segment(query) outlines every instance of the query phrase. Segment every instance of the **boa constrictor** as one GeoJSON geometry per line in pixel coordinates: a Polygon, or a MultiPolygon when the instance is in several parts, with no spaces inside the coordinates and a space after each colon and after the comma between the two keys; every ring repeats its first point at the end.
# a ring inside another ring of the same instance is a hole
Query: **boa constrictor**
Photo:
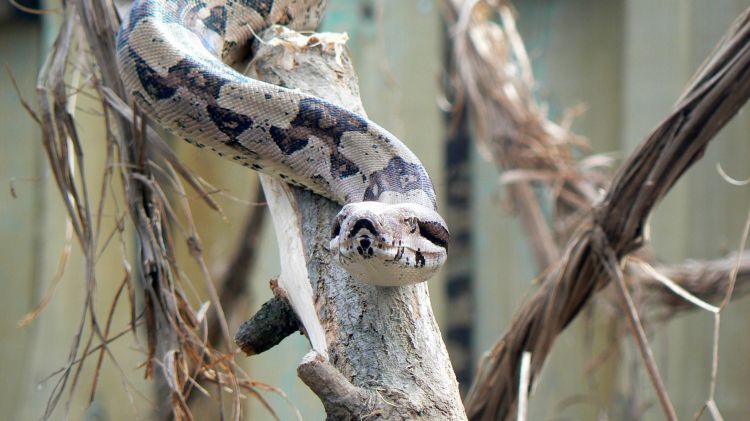
{"type": "Polygon", "coordinates": [[[255,33],[274,24],[282,24],[296,30],[314,30],[322,16],[326,0],[136,0],[117,37],[118,64],[126,87],[144,113],[163,127],[200,148],[207,148],[246,167],[277,176],[292,184],[304,187],[345,205],[332,224],[331,250],[335,258],[348,272],[361,281],[384,286],[411,284],[427,280],[446,260],[449,234],[446,224],[436,211],[436,197],[427,172],[416,156],[392,134],[362,116],[303,92],[269,84],[244,76],[231,67],[246,59],[255,33]]]}

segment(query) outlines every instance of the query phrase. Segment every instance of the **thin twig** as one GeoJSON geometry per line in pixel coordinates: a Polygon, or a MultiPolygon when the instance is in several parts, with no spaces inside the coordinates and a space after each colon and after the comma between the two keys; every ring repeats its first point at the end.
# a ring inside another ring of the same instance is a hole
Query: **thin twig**
{"type": "MultiPolygon", "coordinates": [[[[640,353],[666,418],[671,421],[678,420],[674,407],[661,377],[652,352],[647,339],[636,308],[631,297],[617,258],[613,250],[605,243],[602,247],[596,249],[600,254],[601,258],[606,262],[606,266],[612,278],[615,282],[622,301],[623,308],[627,317],[628,324],[635,340],[640,353]]],[[[604,240],[604,235],[600,233],[600,237],[604,240]]]]}
{"type": "Polygon", "coordinates": [[[736,283],[738,274],[742,263],[742,253],[746,246],[750,232],[750,209],[749,209],[743,230],[737,255],[736,263],[731,273],[729,280],[729,285],[725,296],[721,303],[720,308],[722,310],[726,307],[731,299],[736,283]]]}
{"type": "Polygon", "coordinates": [[[715,397],[718,375],[718,361],[720,329],[720,313],[716,313],[714,316],[714,330],[712,350],[711,379],[709,393],[709,397],[706,403],[706,405],[711,413],[715,421],[719,421],[723,419],[715,403],[715,397]]]}

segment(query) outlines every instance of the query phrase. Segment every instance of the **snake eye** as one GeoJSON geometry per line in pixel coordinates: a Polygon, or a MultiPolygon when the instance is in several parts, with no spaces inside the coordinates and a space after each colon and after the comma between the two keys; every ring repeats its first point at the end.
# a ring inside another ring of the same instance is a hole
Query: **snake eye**
{"type": "Polygon", "coordinates": [[[341,222],[343,218],[339,216],[335,220],[332,227],[332,232],[331,237],[332,239],[338,236],[339,236],[341,228],[341,222]]]}
{"type": "Polygon", "coordinates": [[[421,236],[438,246],[448,249],[449,233],[446,227],[440,223],[431,221],[427,222],[417,221],[421,236]]]}

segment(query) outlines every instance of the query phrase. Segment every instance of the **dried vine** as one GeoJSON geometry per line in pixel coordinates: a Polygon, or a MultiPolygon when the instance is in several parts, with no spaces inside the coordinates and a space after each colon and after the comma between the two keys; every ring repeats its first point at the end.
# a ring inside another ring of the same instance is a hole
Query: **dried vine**
{"type": "MultiPolygon", "coordinates": [[[[212,347],[205,336],[206,318],[190,304],[183,289],[184,283],[174,252],[174,241],[186,241],[193,258],[201,269],[222,340],[227,348],[232,345],[220,301],[202,256],[201,242],[193,223],[182,182],[187,183],[209,207],[220,212],[219,206],[209,195],[206,183],[181,164],[169,146],[141,119],[129,100],[121,81],[115,58],[115,35],[121,22],[115,2],[110,1],[74,0],[65,2],[61,29],[38,78],[38,111],[26,107],[42,128],[43,144],[56,182],[86,263],[86,303],[65,367],[60,374],[43,417],[50,418],[67,387],[71,398],[79,385],[78,378],[84,360],[93,353],[108,353],[108,344],[112,339],[108,324],[104,329],[96,318],[94,293],[97,281],[94,268],[98,255],[108,242],[100,243],[103,206],[114,182],[121,181],[128,209],[120,210],[117,235],[123,236],[126,224],[135,228],[138,254],[137,261],[123,265],[124,281],[123,287],[130,299],[131,329],[135,336],[138,326],[144,326],[147,341],[145,348],[145,376],[155,378],[158,386],[159,417],[193,420],[187,399],[198,380],[206,380],[232,390],[231,420],[241,418],[240,400],[244,391],[262,400],[255,390],[257,383],[242,378],[229,352],[212,347]],[[100,98],[106,134],[101,146],[106,150],[106,168],[99,181],[99,203],[92,203],[84,160],[86,152],[79,139],[75,115],[75,100],[80,94],[100,98]],[[92,333],[84,342],[81,334],[87,324],[92,333]],[[180,200],[168,201],[168,191],[174,191],[180,200]],[[136,297],[143,297],[142,310],[136,308],[136,297]]],[[[91,397],[95,396],[97,383],[95,378],[91,397]]],[[[115,300],[112,311],[120,302],[115,300]]]]}
{"type": "MultiPolygon", "coordinates": [[[[693,80],[670,114],[628,159],[618,172],[605,198],[591,210],[575,232],[563,257],[545,277],[539,290],[529,302],[516,313],[508,333],[495,345],[479,369],[479,374],[466,400],[469,419],[505,419],[515,411],[521,354],[527,351],[532,353],[531,372],[532,380],[539,371],[555,339],[577,314],[594,293],[609,283],[608,274],[617,271],[601,257],[612,254],[619,259],[638,249],[643,243],[642,231],[647,217],[676,181],[702,154],[711,139],[747,100],[750,92],[750,24],[747,11],[735,23],[693,80]]],[[[453,11],[477,13],[457,7],[453,11]]],[[[457,0],[453,4],[460,6],[461,2],[457,0]]]]}

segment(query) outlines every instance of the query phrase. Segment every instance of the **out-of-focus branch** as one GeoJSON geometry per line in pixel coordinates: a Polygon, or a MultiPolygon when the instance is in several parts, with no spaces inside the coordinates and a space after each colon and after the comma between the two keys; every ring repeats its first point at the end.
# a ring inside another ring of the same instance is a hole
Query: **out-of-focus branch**
{"type": "MultiPolygon", "coordinates": [[[[227,317],[231,317],[235,310],[242,301],[246,301],[250,275],[255,267],[258,255],[260,232],[265,220],[266,211],[265,206],[250,205],[239,240],[239,245],[236,250],[219,285],[220,291],[220,301],[227,317]]],[[[214,347],[219,348],[223,337],[217,318],[212,318],[207,328],[209,341],[214,347]]],[[[264,201],[263,190],[256,184],[256,195],[253,203],[258,204],[264,201]]]]}
{"type": "MultiPolygon", "coordinates": [[[[560,252],[550,250],[556,246],[550,231],[542,223],[545,219],[541,213],[543,197],[527,187],[537,184],[554,193],[556,216],[555,220],[557,243],[561,245],[582,215],[591,209],[596,198],[595,191],[610,182],[605,172],[585,170],[609,163],[608,157],[592,156],[576,162],[572,157],[574,147],[586,147],[584,140],[567,130],[568,123],[558,125],[548,120],[532,94],[535,82],[524,46],[516,27],[512,9],[507,2],[500,0],[472,1],[444,0],[444,13],[451,26],[454,54],[453,63],[459,71],[453,89],[469,94],[469,99],[459,94],[458,106],[471,108],[483,147],[491,149],[491,157],[505,173],[501,178],[508,186],[511,199],[514,203],[537,256],[537,262],[548,262],[560,252]],[[494,121],[489,113],[503,117],[494,121]]],[[[712,288],[720,287],[719,282],[727,277],[730,268],[725,260],[713,262],[691,262],[674,266],[661,266],[669,278],[673,272],[678,283],[684,279],[684,288],[701,296],[712,288]],[[685,271],[711,269],[711,279],[699,274],[685,271]]],[[[631,274],[626,267],[626,275],[636,277],[629,282],[643,281],[648,290],[664,291],[652,277],[645,276],[643,272],[631,274]]],[[[659,300],[661,305],[668,307],[677,306],[684,301],[669,293],[658,293],[650,300],[659,300]]],[[[740,286],[746,280],[741,275],[737,281],[740,286]]],[[[545,265],[537,265],[541,271],[545,265]]]]}
{"type": "Polygon", "coordinates": [[[579,226],[570,242],[564,257],[544,279],[540,288],[531,300],[516,313],[508,333],[496,344],[483,361],[465,404],[470,419],[505,419],[515,411],[520,357],[525,350],[532,353],[531,379],[537,375],[557,336],[573,320],[595,292],[609,283],[607,265],[598,257],[612,253],[620,259],[643,245],[643,227],[652,210],[685,171],[702,156],[711,139],[731,119],[750,97],[750,21],[747,10],[733,25],[695,77],[672,111],[628,159],[616,175],[608,193],[579,226]]]}
{"type": "Polygon", "coordinates": [[[568,219],[573,216],[579,217],[587,211],[596,198],[596,192],[606,179],[604,175],[590,171],[584,175],[580,165],[573,158],[573,146],[587,148],[585,141],[568,130],[567,123],[557,124],[550,121],[532,96],[534,79],[522,40],[515,28],[513,12],[509,5],[501,1],[444,0],[442,4],[453,42],[453,61],[461,83],[454,88],[464,92],[481,150],[504,172],[502,180],[507,184],[510,201],[513,205],[531,244],[538,271],[542,272],[561,257],[558,244],[566,239],[568,232],[557,232],[548,222],[535,188],[544,184],[554,195],[553,207],[556,214],[554,219],[560,227],[573,225],[568,219]]]}
{"type": "MultiPolygon", "coordinates": [[[[722,259],[712,260],[694,260],[675,265],[665,265],[656,267],[657,271],[693,295],[707,302],[718,305],[725,297],[729,285],[728,281],[732,271],[737,267],[737,277],[733,296],[734,300],[750,292],[750,253],[746,252],[741,257],[739,268],[737,265],[737,256],[730,256],[722,259]]],[[[642,307],[655,310],[659,317],[667,318],[682,312],[695,310],[697,307],[677,295],[657,279],[633,264],[627,266],[630,282],[635,286],[643,289],[643,296],[646,302],[642,307]]]]}

